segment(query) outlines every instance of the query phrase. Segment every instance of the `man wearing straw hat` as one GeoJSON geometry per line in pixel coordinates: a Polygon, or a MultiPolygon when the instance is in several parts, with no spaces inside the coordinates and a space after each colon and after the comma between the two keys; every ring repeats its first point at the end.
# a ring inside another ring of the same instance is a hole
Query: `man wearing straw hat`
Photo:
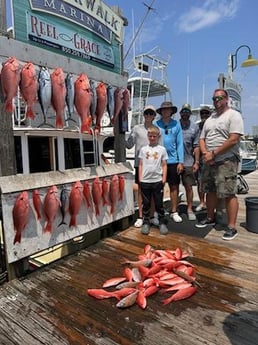
{"type": "Polygon", "coordinates": [[[183,171],[184,153],[183,138],[182,129],[180,123],[172,118],[172,115],[177,112],[177,107],[173,105],[173,103],[169,101],[164,101],[161,105],[156,111],[161,115],[161,119],[159,119],[156,123],[160,130],[162,136],[163,144],[166,149],[168,155],[167,166],[167,182],[169,186],[170,190],[171,209],[171,213],[170,217],[177,223],[182,222],[182,218],[180,216],[177,211],[178,203],[178,199],[180,179],[180,175],[183,171]]]}

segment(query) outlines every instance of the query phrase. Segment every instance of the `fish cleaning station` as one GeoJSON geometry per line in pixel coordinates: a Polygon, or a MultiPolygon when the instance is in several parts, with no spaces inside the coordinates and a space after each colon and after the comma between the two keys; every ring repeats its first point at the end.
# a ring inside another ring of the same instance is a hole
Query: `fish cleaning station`
{"type": "MultiPolygon", "coordinates": [[[[10,31],[2,30],[0,37],[0,97],[0,202],[1,208],[0,297],[0,345],[132,345],[204,345],[257,345],[258,321],[257,231],[246,227],[246,195],[239,195],[238,236],[233,242],[221,241],[220,228],[197,229],[185,217],[180,225],[168,220],[168,235],[161,235],[158,228],[153,226],[148,237],[133,226],[137,216],[134,197],[134,176],[131,164],[126,161],[125,136],[128,131],[128,113],[130,109],[130,93],[128,89],[128,74],[123,67],[123,35],[127,21],[120,8],[107,6],[103,1],[62,1],[12,0],[13,27],[10,31]],[[111,161],[106,155],[110,150],[115,154],[111,161]]],[[[257,170],[246,177],[249,187],[248,197],[258,195],[257,170]]],[[[178,208],[185,207],[183,199],[178,208]]],[[[205,216],[200,212],[198,218],[205,216]]]]}

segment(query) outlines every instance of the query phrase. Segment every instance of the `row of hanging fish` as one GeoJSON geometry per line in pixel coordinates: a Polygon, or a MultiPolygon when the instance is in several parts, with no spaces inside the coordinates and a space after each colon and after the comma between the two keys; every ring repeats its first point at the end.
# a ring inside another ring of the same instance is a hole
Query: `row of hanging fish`
{"type": "Polygon", "coordinates": [[[190,262],[186,260],[189,255],[179,247],[174,250],[168,249],[154,249],[148,243],[144,249],[143,253],[138,256],[137,260],[133,261],[125,259],[121,263],[127,265],[123,271],[122,275],[118,277],[113,277],[108,279],[103,283],[101,288],[87,288],[87,294],[97,299],[105,299],[114,298],[119,302],[116,302],[116,307],[121,308],[125,308],[130,307],[136,304],[144,310],[147,306],[147,298],[156,294],[169,295],[161,300],[162,304],[166,305],[172,302],[190,298],[197,290],[197,286],[202,287],[196,279],[194,266],[190,262]]]}
{"type": "MultiPolygon", "coordinates": [[[[60,221],[58,225],[67,224],[66,219],[68,215],[70,216],[69,227],[77,227],[77,217],[82,207],[84,201],[86,205],[86,209],[91,209],[95,211],[96,217],[100,216],[100,210],[102,206],[110,206],[110,214],[113,215],[116,210],[117,201],[123,201],[124,197],[125,183],[125,179],[123,175],[113,175],[110,179],[95,177],[91,185],[87,179],[83,183],[79,181],[74,182],[70,190],[65,186],[62,188],[59,196],[58,188],[54,185],[49,187],[42,201],[40,191],[36,189],[32,191],[32,198],[33,208],[35,212],[37,221],[44,219],[45,223],[43,231],[52,233],[54,221],[56,217],[60,217],[60,221]]],[[[20,244],[22,234],[29,222],[30,212],[29,191],[22,191],[17,196],[12,210],[13,222],[15,232],[14,243],[19,242],[20,244]]]]}
{"type": "Polygon", "coordinates": [[[1,86],[4,99],[4,111],[13,113],[14,109],[14,98],[17,96],[19,88],[22,97],[26,104],[26,119],[34,120],[35,116],[33,108],[35,103],[39,101],[44,120],[40,126],[50,125],[47,121],[47,114],[51,105],[54,110],[56,119],[55,127],[61,130],[64,126],[66,121],[72,121],[76,122],[72,117],[76,110],[79,117],[80,129],[82,133],[92,133],[93,125],[95,133],[99,133],[101,129],[101,121],[105,111],[109,114],[111,124],[114,125],[120,115],[124,118],[128,116],[128,112],[130,100],[130,94],[128,88],[116,88],[111,85],[107,85],[103,82],[97,82],[89,79],[85,73],[81,73],[74,81],[74,76],[71,72],[66,75],[61,67],[57,67],[50,73],[48,67],[40,67],[39,72],[36,72],[36,68],[32,62],[28,62],[21,66],[18,60],[14,57],[9,57],[2,65],[0,77],[1,81],[1,86]]]}

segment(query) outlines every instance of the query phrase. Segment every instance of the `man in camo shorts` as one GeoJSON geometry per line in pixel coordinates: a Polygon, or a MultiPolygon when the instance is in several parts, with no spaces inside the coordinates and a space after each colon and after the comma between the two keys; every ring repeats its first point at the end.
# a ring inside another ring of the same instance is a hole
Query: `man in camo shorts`
{"type": "Polygon", "coordinates": [[[207,218],[196,224],[196,227],[201,228],[215,224],[215,211],[217,203],[217,198],[224,198],[227,213],[228,225],[222,238],[225,240],[232,240],[237,236],[236,223],[238,208],[238,200],[236,195],[237,189],[237,175],[239,159],[239,144],[241,136],[244,134],[242,115],[228,106],[229,99],[227,91],[223,89],[216,89],[212,98],[216,112],[211,115],[206,121],[202,130],[200,137],[200,149],[202,153],[204,162],[201,174],[202,188],[203,192],[207,193],[206,203],[207,205],[207,218]]]}

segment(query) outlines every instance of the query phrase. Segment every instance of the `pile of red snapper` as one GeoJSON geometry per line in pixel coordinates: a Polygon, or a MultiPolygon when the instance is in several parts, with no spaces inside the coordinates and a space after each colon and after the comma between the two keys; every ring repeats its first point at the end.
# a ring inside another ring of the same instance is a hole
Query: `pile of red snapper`
{"type": "Polygon", "coordinates": [[[138,255],[138,261],[123,260],[123,264],[127,265],[123,272],[123,276],[111,278],[105,281],[100,289],[88,289],[87,294],[97,299],[116,298],[118,302],[115,307],[122,308],[126,308],[136,304],[144,310],[147,305],[147,297],[159,292],[170,296],[162,300],[162,304],[166,305],[173,301],[177,301],[191,297],[197,290],[197,286],[200,286],[196,279],[193,265],[185,259],[189,255],[179,247],[174,250],[164,249],[166,250],[157,249],[153,249],[150,245],[146,245],[143,254],[138,255]],[[112,287],[112,291],[105,290],[112,287]]]}

